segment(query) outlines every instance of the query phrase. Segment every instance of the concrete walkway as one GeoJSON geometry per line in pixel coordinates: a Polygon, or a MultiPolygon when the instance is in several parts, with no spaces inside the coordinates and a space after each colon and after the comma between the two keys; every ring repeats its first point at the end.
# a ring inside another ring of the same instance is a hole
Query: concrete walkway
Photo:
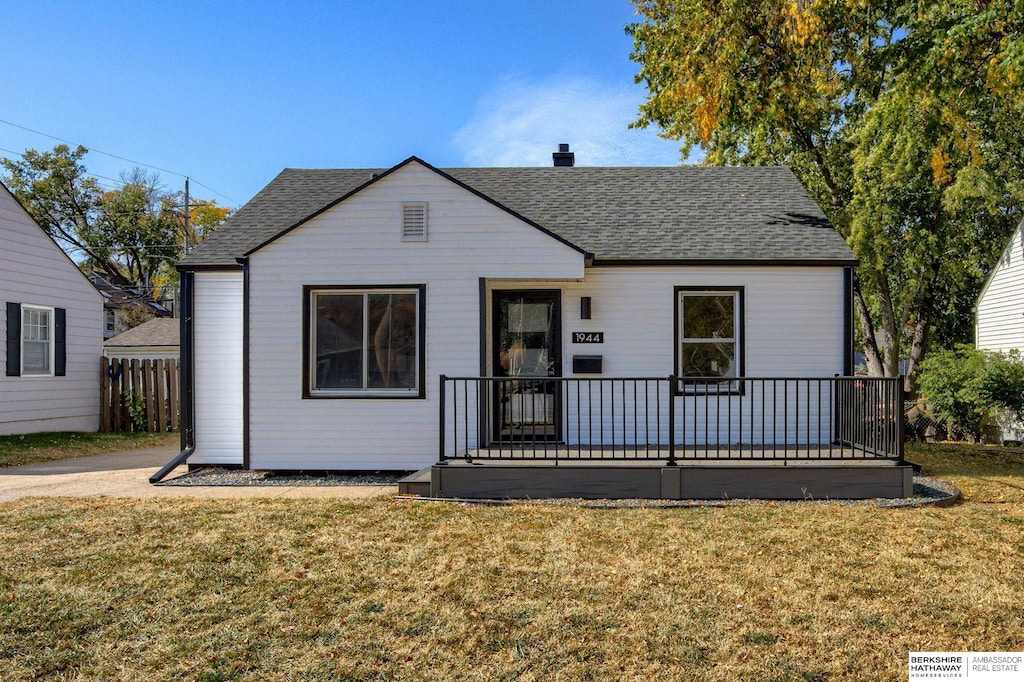
{"type": "MultiPolygon", "coordinates": [[[[180,451],[176,445],[150,448],[0,469],[0,502],[35,496],[54,497],[116,497],[139,498],[157,497],[224,498],[336,498],[357,499],[397,494],[397,486],[251,486],[174,486],[150,485],[148,478],[174,457],[180,451]]],[[[164,479],[168,480],[186,473],[186,467],[179,467],[164,479]]]]}

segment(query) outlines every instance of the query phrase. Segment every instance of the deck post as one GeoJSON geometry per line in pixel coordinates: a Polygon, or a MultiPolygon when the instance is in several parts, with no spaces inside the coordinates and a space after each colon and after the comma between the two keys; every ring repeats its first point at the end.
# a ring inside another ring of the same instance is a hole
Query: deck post
{"type": "Polygon", "coordinates": [[[445,423],[446,415],[445,411],[446,407],[446,377],[443,373],[440,377],[439,400],[439,458],[438,465],[446,465],[446,454],[445,437],[446,433],[445,423]]]}
{"type": "Polygon", "coordinates": [[[840,375],[835,373],[831,384],[832,390],[832,406],[832,425],[833,437],[832,444],[842,445],[840,421],[841,417],[841,409],[840,392],[842,384],[839,380],[840,375]]]}
{"type": "Polygon", "coordinates": [[[676,376],[673,374],[668,377],[669,389],[668,393],[669,403],[668,425],[669,431],[669,457],[667,466],[673,467],[677,466],[675,451],[675,410],[676,376]]]}
{"type": "Polygon", "coordinates": [[[905,406],[906,398],[904,378],[902,374],[897,377],[897,382],[895,394],[898,398],[898,408],[895,415],[898,422],[896,452],[898,463],[901,464],[905,463],[904,459],[905,451],[906,427],[905,406]]]}

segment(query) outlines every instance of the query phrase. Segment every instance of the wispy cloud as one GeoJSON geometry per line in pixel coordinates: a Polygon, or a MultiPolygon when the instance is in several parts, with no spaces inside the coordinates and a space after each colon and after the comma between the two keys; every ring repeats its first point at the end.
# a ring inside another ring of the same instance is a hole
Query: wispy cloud
{"type": "Polygon", "coordinates": [[[569,143],[576,154],[576,164],[585,166],[672,165],[680,163],[679,143],[660,138],[653,129],[628,129],[629,124],[635,120],[642,93],[638,87],[615,86],[582,77],[562,77],[539,83],[507,79],[481,98],[471,119],[456,133],[453,142],[467,164],[474,166],[543,166],[551,164],[551,155],[559,143],[569,143]]]}

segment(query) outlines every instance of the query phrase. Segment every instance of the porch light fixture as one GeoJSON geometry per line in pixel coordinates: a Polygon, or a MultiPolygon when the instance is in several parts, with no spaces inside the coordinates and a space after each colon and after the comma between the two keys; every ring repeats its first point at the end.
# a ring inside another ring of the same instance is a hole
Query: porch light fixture
{"type": "Polygon", "coordinates": [[[581,297],[580,319],[588,320],[592,318],[592,297],[588,296],[581,297]]]}

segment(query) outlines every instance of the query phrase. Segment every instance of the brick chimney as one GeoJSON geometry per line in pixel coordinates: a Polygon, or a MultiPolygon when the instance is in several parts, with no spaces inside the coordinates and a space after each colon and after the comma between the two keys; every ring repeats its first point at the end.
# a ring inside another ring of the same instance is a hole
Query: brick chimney
{"type": "Polygon", "coordinates": [[[566,143],[561,143],[558,150],[552,154],[554,167],[570,167],[574,166],[574,153],[570,151],[570,146],[566,143]]]}

